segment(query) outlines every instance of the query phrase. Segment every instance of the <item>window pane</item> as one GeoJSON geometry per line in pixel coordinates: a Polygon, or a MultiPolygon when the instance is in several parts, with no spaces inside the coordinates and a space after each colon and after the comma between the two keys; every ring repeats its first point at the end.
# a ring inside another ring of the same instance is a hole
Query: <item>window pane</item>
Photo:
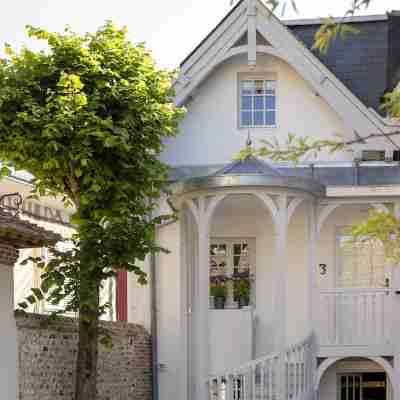
{"type": "Polygon", "coordinates": [[[264,81],[260,80],[256,80],[258,81],[255,81],[255,94],[261,95],[264,94],[264,81]]]}
{"type": "Polygon", "coordinates": [[[266,114],[266,125],[271,126],[275,125],[276,123],[276,118],[275,111],[267,111],[266,114]]]}
{"type": "Polygon", "coordinates": [[[242,96],[242,110],[251,110],[252,108],[252,97],[250,96],[242,96]]]}
{"type": "Polygon", "coordinates": [[[265,108],[265,97],[263,96],[258,96],[254,97],[254,109],[257,110],[264,110],[265,108]]]}
{"type": "Polygon", "coordinates": [[[275,81],[270,80],[270,81],[258,79],[259,80],[245,80],[240,83],[241,96],[240,101],[240,116],[241,126],[245,127],[254,126],[276,126],[276,113],[275,115],[276,106],[275,89],[276,85],[275,81]]]}
{"type": "Polygon", "coordinates": [[[266,109],[273,110],[277,109],[276,108],[276,100],[275,96],[267,96],[266,99],[266,109]]]}
{"type": "Polygon", "coordinates": [[[242,95],[246,94],[249,95],[253,94],[254,92],[254,81],[242,81],[242,95]]]}
{"type": "Polygon", "coordinates": [[[252,114],[251,112],[243,111],[241,114],[241,125],[244,126],[251,126],[252,124],[252,114]]]}
{"type": "Polygon", "coordinates": [[[254,114],[254,125],[264,125],[264,112],[262,111],[256,111],[254,114]]]}
{"type": "Polygon", "coordinates": [[[276,86],[275,81],[266,81],[266,85],[265,83],[266,89],[266,93],[269,94],[275,94],[275,90],[276,86]]]}

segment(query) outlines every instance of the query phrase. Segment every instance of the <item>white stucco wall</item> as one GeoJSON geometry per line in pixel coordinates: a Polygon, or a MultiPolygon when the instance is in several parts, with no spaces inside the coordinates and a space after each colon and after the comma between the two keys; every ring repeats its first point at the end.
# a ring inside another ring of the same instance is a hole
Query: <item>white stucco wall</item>
{"type": "Polygon", "coordinates": [[[159,384],[160,400],[183,399],[187,397],[186,374],[186,344],[183,333],[186,313],[184,311],[181,270],[180,245],[180,223],[170,224],[159,229],[157,235],[157,240],[160,245],[168,249],[170,253],[159,253],[156,258],[157,270],[157,306],[158,328],[158,356],[161,367],[159,378],[159,384]]]}
{"type": "Polygon", "coordinates": [[[151,288],[150,281],[151,277],[150,272],[150,256],[148,256],[144,262],[139,264],[143,271],[147,273],[148,283],[147,285],[138,284],[137,277],[134,273],[128,272],[127,295],[128,293],[128,322],[136,323],[145,327],[150,333],[151,327],[151,288]]]}
{"type": "Polygon", "coordinates": [[[252,360],[252,311],[245,309],[238,309],[236,310],[210,310],[209,316],[210,336],[210,373],[213,375],[229,371],[234,366],[239,366],[252,360]]]}
{"type": "MultiPolygon", "coordinates": [[[[196,91],[193,99],[186,105],[188,112],[184,120],[181,124],[181,132],[176,138],[167,141],[167,147],[162,156],[162,160],[172,165],[199,165],[229,162],[244,146],[248,129],[238,129],[238,73],[251,72],[247,64],[247,58],[243,56],[236,56],[221,64],[196,91]]],[[[251,130],[253,138],[271,139],[275,137],[281,141],[287,137],[288,133],[322,139],[334,138],[338,134],[344,135],[346,129],[340,118],[324,100],[317,96],[309,84],[290,66],[285,62],[272,56],[264,55],[259,55],[257,59],[257,67],[251,73],[275,73],[277,77],[277,128],[255,128],[251,130]]],[[[318,159],[326,161],[334,159],[351,160],[353,155],[347,153],[331,155],[325,152],[321,152],[318,159]]]]}
{"type": "Polygon", "coordinates": [[[13,267],[10,266],[0,265],[0,317],[1,325],[0,330],[1,334],[0,343],[0,378],[1,398],[9,400],[17,400],[18,396],[18,359],[16,322],[14,316],[13,289],[13,267]]]}

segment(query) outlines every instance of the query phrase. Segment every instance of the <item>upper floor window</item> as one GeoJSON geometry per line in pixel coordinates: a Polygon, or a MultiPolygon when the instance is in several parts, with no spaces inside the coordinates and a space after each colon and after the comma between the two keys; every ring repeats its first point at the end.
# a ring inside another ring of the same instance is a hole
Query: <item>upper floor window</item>
{"type": "Polygon", "coordinates": [[[276,126],[276,80],[245,79],[240,81],[240,127],[272,127],[276,126]]]}

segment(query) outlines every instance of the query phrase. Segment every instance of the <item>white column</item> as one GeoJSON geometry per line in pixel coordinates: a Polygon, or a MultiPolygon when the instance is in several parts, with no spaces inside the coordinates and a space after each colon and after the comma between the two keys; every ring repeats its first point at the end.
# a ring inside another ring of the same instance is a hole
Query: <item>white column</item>
{"type": "Polygon", "coordinates": [[[196,372],[195,400],[204,400],[208,398],[207,381],[209,373],[209,278],[209,227],[208,216],[206,212],[205,198],[198,198],[197,218],[198,240],[197,256],[198,262],[195,277],[195,295],[194,308],[196,336],[195,348],[196,372]]]}
{"type": "Polygon", "coordinates": [[[14,301],[13,266],[5,265],[0,265],[0,333],[0,383],[1,393],[0,398],[10,400],[18,400],[18,353],[17,330],[14,314],[14,301]]]}
{"type": "Polygon", "coordinates": [[[310,331],[310,333],[313,333],[315,329],[315,319],[314,310],[317,299],[316,298],[317,290],[316,278],[317,248],[317,226],[316,209],[316,205],[314,201],[310,201],[308,204],[308,247],[308,261],[309,259],[308,268],[308,320],[310,331]]]}
{"type": "Polygon", "coordinates": [[[278,217],[276,225],[276,248],[274,274],[275,278],[274,282],[276,290],[275,291],[275,330],[276,334],[275,339],[275,350],[280,351],[284,349],[286,345],[287,333],[287,272],[288,267],[287,246],[287,230],[288,226],[287,203],[287,195],[280,195],[278,199],[278,217]]]}

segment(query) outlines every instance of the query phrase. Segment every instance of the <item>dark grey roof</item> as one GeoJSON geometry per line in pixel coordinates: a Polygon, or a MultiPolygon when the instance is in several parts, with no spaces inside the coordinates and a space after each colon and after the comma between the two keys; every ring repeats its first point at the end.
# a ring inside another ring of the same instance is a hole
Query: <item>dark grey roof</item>
{"type": "MultiPolygon", "coordinates": [[[[344,39],[338,37],[325,56],[316,51],[312,51],[366,106],[374,108],[377,112],[381,112],[380,107],[382,96],[388,91],[393,89],[400,76],[400,16],[398,12],[391,12],[384,18],[359,18],[349,19],[346,23],[359,30],[359,34],[352,34],[344,39]]],[[[288,27],[310,50],[313,46],[315,34],[321,26],[321,21],[316,20],[306,23],[300,21],[287,23],[288,27]]]]}
{"type": "Polygon", "coordinates": [[[251,155],[243,160],[237,160],[225,166],[217,171],[213,175],[217,176],[228,175],[238,175],[247,174],[245,175],[254,174],[261,174],[265,176],[281,176],[281,173],[271,165],[264,161],[256,158],[251,155]]]}

